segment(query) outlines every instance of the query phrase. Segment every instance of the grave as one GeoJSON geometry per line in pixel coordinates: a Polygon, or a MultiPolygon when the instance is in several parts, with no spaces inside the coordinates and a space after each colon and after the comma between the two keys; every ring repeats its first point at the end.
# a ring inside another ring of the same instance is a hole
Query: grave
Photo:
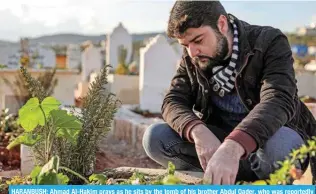
{"type": "Polygon", "coordinates": [[[116,69],[118,65],[118,59],[119,49],[122,45],[126,50],[127,48],[127,54],[125,64],[129,64],[130,61],[132,56],[132,37],[122,23],[119,23],[119,25],[115,27],[111,33],[107,35],[106,50],[106,60],[107,64],[109,64],[114,68],[112,69],[116,69]]]}
{"type": "Polygon", "coordinates": [[[161,35],[158,35],[152,39],[145,47],[140,49],[140,60],[139,81],[140,103],[140,109],[155,113],[159,113],[161,109],[162,102],[165,95],[170,86],[172,78],[175,75],[178,63],[182,56],[170,45],[165,36],[161,35]]]}
{"type": "Polygon", "coordinates": [[[99,72],[102,67],[103,61],[102,63],[101,48],[95,46],[91,44],[83,51],[82,56],[82,71],[81,73],[82,77],[82,81],[88,81],[90,74],[94,72],[99,72]]]}

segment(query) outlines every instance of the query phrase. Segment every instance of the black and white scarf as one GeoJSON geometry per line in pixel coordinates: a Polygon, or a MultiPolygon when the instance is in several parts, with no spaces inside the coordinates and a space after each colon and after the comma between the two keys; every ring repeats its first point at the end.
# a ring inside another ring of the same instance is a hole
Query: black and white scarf
{"type": "Polygon", "coordinates": [[[210,81],[213,91],[217,93],[218,95],[222,97],[226,94],[231,92],[234,88],[236,71],[236,66],[239,52],[238,43],[238,32],[237,25],[234,23],[233,18],[230,18],[230,21],[233,27],[233,43],[231,59],[229,65],[225,66],[217,66],[212,69],[213,73],[213,75],[210,81]]]}

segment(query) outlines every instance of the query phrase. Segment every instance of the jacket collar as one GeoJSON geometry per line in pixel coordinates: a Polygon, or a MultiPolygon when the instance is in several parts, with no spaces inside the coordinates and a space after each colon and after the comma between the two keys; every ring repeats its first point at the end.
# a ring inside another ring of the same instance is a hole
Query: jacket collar
{"type": "Polygon", "coordinates": [[[246,30],[246,28],[249,24],[245,22],[238,19],[238,18],[231,14],[227,14],[230,15],[228,16],[233,18],[238,28],[239,38],[238,36],[239,40],[240,56],[239,56],[241,64],[244,64],[245,56],[246,58],[247,53],[251,51],[251,48],[248,39],[248,34],[246,30]]]}

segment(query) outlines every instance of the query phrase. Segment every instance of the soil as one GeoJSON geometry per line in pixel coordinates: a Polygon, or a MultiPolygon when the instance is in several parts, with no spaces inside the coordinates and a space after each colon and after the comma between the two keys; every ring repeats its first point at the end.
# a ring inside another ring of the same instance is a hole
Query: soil
{"type": "Polygon", "coordinates": [[[20,157],[20,147],[18,146],[12,149],[13,150],[8,150],[6,149],[6,145],[0,145],[0,172],[3,171],[18,170],[20,167],[21,160],[20,157]]]}
{"type": "Polygon", "coordinates": [[[129,145],[128,145],[123,141],[114,140],[113,138],[107,138],[107,140],[103,141],[101,144],[100,149],[97,153],[96,170],[97,171],[99,172],[109,168],[126,167],[152,168],[163,169],[163,167],[156,163],[143,153],[137,153],[136,151],[132,151],[129,145]]]}

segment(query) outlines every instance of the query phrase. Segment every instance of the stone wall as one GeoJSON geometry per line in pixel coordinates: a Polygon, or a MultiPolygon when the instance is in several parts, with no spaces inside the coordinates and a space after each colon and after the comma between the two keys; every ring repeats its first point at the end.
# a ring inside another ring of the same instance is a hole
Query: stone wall
{"type": "MultiPolygon", "coordinates": [[[[74,98],[75,100],[74,92],[76,85],[80,80],[80,75],[77,70],[56,70],[55,78],[59,80],[55,88],[52,96],[58,99],[64,105],[74,105],[74,98]]],[[[16,78],[18,75],[18,69],[2,69],[0,72],[0,109],[10,108],[10,112],[16,113],[19,108],[17,105],[18,104],[13,97],[14,97],[13,87],[12,89],[6,84],[4,82],[1,78],[5,78],[14,84],[16,78]]],[[[40,74],[45,72],[45,70],[28,70],[32,77],[38,77],[40,74]]]]}
{"type": "Polygon", "coordinates": [[[152,124],[159,122],[163,122],[163,120],[159,118],[146,118],[130,110],[134,107],[132,106],[125,105],[120,108],[117,113],[113,122],[113,126],[110,135],[117,140],[122,140],[126,142],[128,146],[129,146],[135,151],[137,151],[141,153],[145,153],[142,146],[142,138],[145,131],[147,127],[148,127],[152,124]]]}
{"type": "Polygon", "coordinates": [[[139,76],[135,75],[127,75],[109,74],[108,77],[108,83],[107,87],[110,92],[115,94],[117,99],[118,98],[121,102],[123,104],[139,104],[139,76]]]}
{"type": "Polygon", "coordinates": [[[312,72],[304,71],[300,71],[302,72],[297,72],[296,75],[298,91],[298,95],[300,96],[304,96],[305,95],[310,96],[316,98],[316,75],[312,72]]]}

